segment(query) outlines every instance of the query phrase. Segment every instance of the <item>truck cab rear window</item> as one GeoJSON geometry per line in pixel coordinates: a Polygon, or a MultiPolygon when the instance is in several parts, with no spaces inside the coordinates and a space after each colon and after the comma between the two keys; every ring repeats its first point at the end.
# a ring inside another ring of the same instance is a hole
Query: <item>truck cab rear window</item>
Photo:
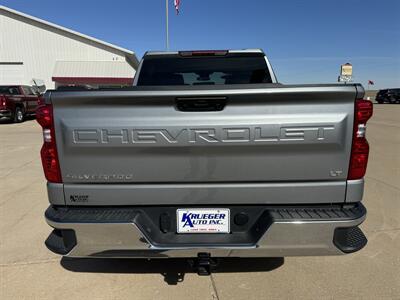
{"type": "Polygon", "coordinates": [[[170,57],[165,56],[161,57],[149,57],[144,59],[140,72],[137,84],[139,86],[205,85],[247,84],[264,83],[272,83],[271,77],[265,60],[263,56],[235,56],[213,57],[188,57],[172,56],[170,57]]]}
{"type": "Polygon", "coordinates": [[[20,94],[19,90],[17,86],[0,86],[0,94],[13,95],[18,95],[20,94]]]}

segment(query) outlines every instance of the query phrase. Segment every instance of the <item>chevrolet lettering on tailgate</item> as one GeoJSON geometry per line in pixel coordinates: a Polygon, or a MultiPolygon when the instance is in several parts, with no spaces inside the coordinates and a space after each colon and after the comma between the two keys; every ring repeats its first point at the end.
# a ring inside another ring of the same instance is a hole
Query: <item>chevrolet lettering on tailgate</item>
{"type": "Polygon", "coordinates": [[[110,129],[73,129],[72,134],[72,142],[75,144],[118,144],[122,145],[127,144],[193,144],[200,143],[204,144],[227,143],[265,143],[299,141],[331,141],[334,137],[334,125],[302,126],[273,126],[242,127],[240,128],[185,128],[177,130],[159,129],[130,129],[126,128],[110,129]]]}

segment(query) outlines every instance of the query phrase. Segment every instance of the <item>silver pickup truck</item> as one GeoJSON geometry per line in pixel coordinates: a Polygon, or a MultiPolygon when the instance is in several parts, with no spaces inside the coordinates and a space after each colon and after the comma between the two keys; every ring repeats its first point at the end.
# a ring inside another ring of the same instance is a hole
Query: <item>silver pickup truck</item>
{"type": "Polygon", "coordinates": [[[45,214],[46,220],[54,229],[46,241],[47,247],[55,253],[71,257],[130,257],[134,258],[199,257],[206,263],[209,257],[273,257],[307,255],[332,255],[356,252],[368,242],[359,227],[366,217],[366,210],[361,202],[369,148],[365,137],[366,123],[372,114],[372,102],[363,99],[364,91],[360,84],[284,85],[278,83],[268,60],[261,50],[215,51],[148,52],[144,55],[137,72],[133,87],[109,90],[48,91],[37,113],[38,122],[43,128],[44,143],[41,154],[50,204],[45,214]]]}

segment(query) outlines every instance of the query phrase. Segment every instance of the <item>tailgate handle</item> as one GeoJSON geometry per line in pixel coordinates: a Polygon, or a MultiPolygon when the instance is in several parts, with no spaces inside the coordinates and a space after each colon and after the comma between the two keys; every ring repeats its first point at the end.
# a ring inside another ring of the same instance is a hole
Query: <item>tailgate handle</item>
{"type": "Polygon", "coordinates": [[[188,112],[197,112],[218,111],[222,111],[225,106],[227,101],[227,97],[177,97],[176,100],[176,107],[179,111],[188,112]]]}

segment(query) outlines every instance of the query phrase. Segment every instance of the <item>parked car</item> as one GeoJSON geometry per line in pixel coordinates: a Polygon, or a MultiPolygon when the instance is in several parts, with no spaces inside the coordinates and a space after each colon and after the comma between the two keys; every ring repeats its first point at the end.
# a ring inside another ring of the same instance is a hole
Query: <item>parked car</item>
{"type": "Polygon", "coordinates": [[[45,214],[46,221],[54,229],[46,241],[47,246],[52,252],[71,257],[196,257],[199,274],[209,273],[213,257],[265,257],[311,255],[335,255],[355,252],[364,247],[368,241],[359,227],[366,217],[366,210],[361,201],[369,150],[365,135],[366,123],[372,114],[372,102],[363,99],[365,89],[359,84],[285,85],[278,83],[268,60],[262,50],[150,52],[141,61],[133,87],[114,90],[49,91],[44,96],[45,105],[38,108],[37,119],[43,130],[44,141],[41,154],[50,204],[45,214]]]}
{"type": "Polygon", "coordinates": [[[376,101],[381,104],[384,103],[400,103],[400,88],[396,88],[392,89],[387,89],[379,90],[379,91],[376,96],[376,101]]]}
{"type": "Polygon", "coordinates": [[[23,122],[26,116],[30,115],[34,115],[38,106],[40,97],[37,95],[32,87],[23,85],[2,85],[0,88],[0,119],[9,119],[15,122],[23,122]]]}

